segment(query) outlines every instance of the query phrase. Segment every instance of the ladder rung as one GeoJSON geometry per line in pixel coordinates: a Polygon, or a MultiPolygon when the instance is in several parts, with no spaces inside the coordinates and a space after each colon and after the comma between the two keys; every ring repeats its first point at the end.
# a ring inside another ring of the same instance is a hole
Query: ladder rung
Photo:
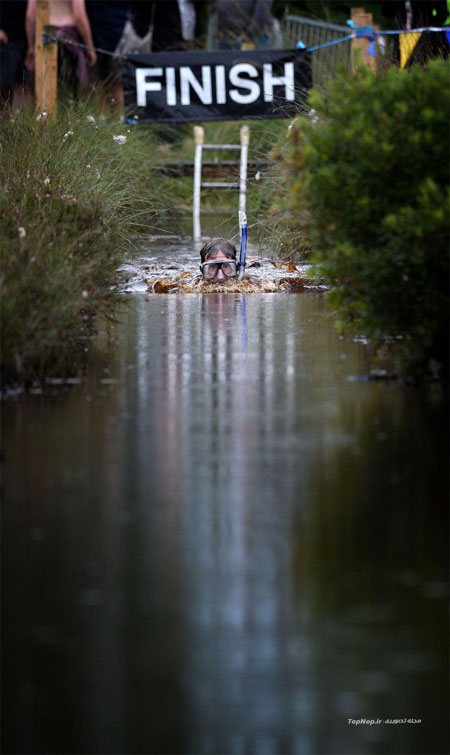
{"type": "Polygon", "coordinates": [[[202,182],[201,185],[202,188],[237,188],[239,187],[239,183],[237,182],[202,182]]]}
{"type": "Polygon", "coordinates": [[[202,145],[203,149],[216,150],[239,150],[241,149],[241,145],[224,144],[204,144],[202,145]]]}

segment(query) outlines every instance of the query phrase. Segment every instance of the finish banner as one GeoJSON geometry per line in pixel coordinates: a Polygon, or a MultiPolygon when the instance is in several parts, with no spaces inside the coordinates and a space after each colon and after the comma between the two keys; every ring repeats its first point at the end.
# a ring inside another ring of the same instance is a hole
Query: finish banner
{"type": "Polygon", "coordinates": [[[122,64],[122,74],[127,115],[137,116],[140,122],[193,122],[291,117],[298,113],[296,102],[304,100],[307,91],[312,85],[311,61],[309,53],[304,49],[247,51],[233,50],[159,53],[128,55],[122,64]]]}

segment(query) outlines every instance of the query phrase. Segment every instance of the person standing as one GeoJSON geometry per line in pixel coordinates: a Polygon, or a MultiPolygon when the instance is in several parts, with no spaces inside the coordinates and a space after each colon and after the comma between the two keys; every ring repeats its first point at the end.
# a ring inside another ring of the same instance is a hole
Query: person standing
{"type": "Polygon", "coordinates": [[[196,16],[194,4],[189,0],[154,0],[152,4],[153,24],[152,52],[161,52],[186,49],[186,42],[193,41],[195,34],[195,26],[196,16]]]}
{"type": "Polygon", "coordinates": [[[215,5],[218,45],[219,49],[240,49],[244,50],[257,49],[265,49],[271,46],[271,40],[273,33],[273,20],[271,14],[273,0],[217,0],[215,5]]]}
{"type": "Polygon", "coordinates": [[[86,0],[86,9],[91,26],[95,47],[99,49],[97,65],[93,72],[95,80],[103,83],[109,92],[112,104],[119,112],[123,114],[124,106],[123,87],[122,83],[121,64],[117,51],[130,11],[130,0],[86,0]]]}
{"type": "Polygon", "coordinates": [[[25,17],[27,5],[27,0],[2,0],[1,4],[0,35],[0,77],[1,99],[2,103],[8,102],[12,106],[13,100],[21,85],[23,90],[25,86],[25,70],[24,65],[27,48],[27,40],[25,28],[25,17]]]}

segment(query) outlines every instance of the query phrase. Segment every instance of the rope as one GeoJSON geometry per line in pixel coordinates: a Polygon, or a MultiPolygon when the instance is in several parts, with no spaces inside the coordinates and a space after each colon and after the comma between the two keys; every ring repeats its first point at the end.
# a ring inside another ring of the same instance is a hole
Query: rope
{"type": "MultiPolygon", "coordinates": [[[[127,55],[120,54],[115,52],[113,52],[100,48],[94,46],[90,46],[83,43],[70,40],[69,42],[70,46],[75,46],[84,49],[91,49],[95,51],[111,57],[123,60],[127,59],[127,55]]],[[[44,32],[42,36],[43,42],[44,44],[62,41],[65,42],[67,41],[64,36],[58,33],[55,35],[48,34],[44,32]]]]}
{"type": "MultiPolygon", "coordinates": [[[[385,31],[379,30],[375,31],[373,27],[366,26],[364,27],[354,27],[354,32],[350,35],[314,46],[308,47],[299,42],[297,46],[311,52],[345,42],[355,38],[362,37],[373,41],[376,36],[396,35],[429,32],[450,32],[449,27],[425,27],[407,30],[391,30],[385,31]]],[[[69,44],[85,49],[91,49],[119,60],[126,60],[128,55],[109,51],[104,49],[90,46],[80,42],[76,42],[71,40],[69,44]]],[[[64,37],[58,33],[55,35],[51,35],[44,32],[43,37],[44,44],[53,42],[64,41],[64,37]]]]}
{"type": "Polygon", "coordinates": [[[334,40],[311,47],[306,48],[308,52],[312,52],[323,48],[332,46],[343,42],[348,41],[354,38],[354,35],[350,35],[345,37],[334,40]]]}

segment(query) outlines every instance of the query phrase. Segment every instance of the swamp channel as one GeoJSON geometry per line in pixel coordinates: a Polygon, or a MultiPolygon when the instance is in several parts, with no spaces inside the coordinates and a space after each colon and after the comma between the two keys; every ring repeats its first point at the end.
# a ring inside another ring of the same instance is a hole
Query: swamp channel
{"type": "MultiPolygon", "coordinates": [[[[338,334],[323,292],[231,294],[147,294],[145,285],[130,285],[122,306],[109,360],[77,382],[61,381],[3,401],[3,717],[3,753],[171,753],[283,755],[405,755],[448,752],[448,590],[448,416],[445,396],[437,384],[418,389],[399,381],[365,381],[371,365],[365,340],[338,334]]],[[[149,262],[174,258],[196,267],[199,260],[187,238],[153,238],[142,258],[149,262]]]]}

